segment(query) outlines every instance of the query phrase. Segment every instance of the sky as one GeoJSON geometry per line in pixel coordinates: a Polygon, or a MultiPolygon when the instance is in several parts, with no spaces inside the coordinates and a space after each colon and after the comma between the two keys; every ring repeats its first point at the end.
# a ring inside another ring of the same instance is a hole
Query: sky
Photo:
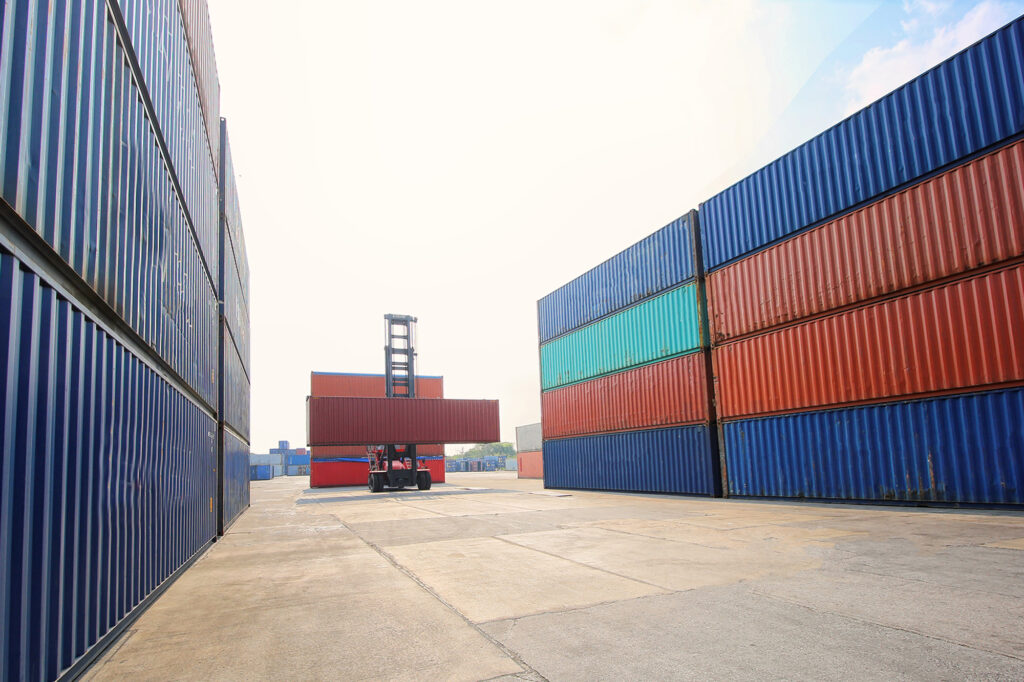
{"type": "Polygon", "coordinates": [[[419,372],[445,376],[445,397],[499,399],[502,439],[513,441],[515,426],[540,421],[536,302],[541,297],[678,217],[716,193],[1024,12],[1022,1],[818,1],[710,0],[706,2],[567,0],[294,0],[286,5],[270,0],[209,0],[221,92],[221,115],[227,117],[251,272],[252,452],[264,452],[281,440],[305,444],[305,401],[312,371],[383,372],[384,313],[416,315],[419,372]]]}

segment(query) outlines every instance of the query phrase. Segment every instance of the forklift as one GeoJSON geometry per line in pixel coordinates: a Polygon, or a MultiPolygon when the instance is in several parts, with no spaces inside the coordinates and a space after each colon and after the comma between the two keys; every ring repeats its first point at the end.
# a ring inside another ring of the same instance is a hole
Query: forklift
{"type": "MultiPolygon", "coordinates": [[[[373,493],[381,492],[386,488],[401,489],[415,485],[419,490],[429,490],[431,486],[431,476],[428,469],[420,468],[415,444],[388,444],[384,445],[367,446],[369,465],[368,488],[373,493]]],[[[414,327],[418,318],[406,315],[385,314],[385,366],[386,398],[415,398],[415,370],[414,327]]]]}

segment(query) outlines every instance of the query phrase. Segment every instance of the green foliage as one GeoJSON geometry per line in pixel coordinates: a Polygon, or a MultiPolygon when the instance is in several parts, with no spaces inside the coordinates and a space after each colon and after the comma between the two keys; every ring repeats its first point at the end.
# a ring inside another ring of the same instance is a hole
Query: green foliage
{"type": "Polygon", "coordinates": [[[511,443],[505,442],[501,443],[491,443],[478,445],[460,454],[449,457],[456,459],[470,459],[479,458],[487,456],[499,456],[514,457],[516,453],[515,448],[511,443]]]}

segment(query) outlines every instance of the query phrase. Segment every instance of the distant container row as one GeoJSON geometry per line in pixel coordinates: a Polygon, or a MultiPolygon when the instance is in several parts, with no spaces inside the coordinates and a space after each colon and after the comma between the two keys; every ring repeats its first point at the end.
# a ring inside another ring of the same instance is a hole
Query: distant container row
{"type": "Polygon", "coordinates": [[[81,2],[3,2],[0,12],[0,327],[3,475],[0,479],[0,566],[0,610],[3,650],[0,679],[74,679],[161,590],[249,506],[249,429],[248,268],[225,122],[220,118],[218,80],[206,0],[81,2]]]}
{"type": "Polygon", "coordinates": [[[1024,504],[1024,400],[1024,68],[1024,19],[1019,19],[719,194],[682,218],[538,301],[542,390],[543,463],[546,485],[560,487],[805,498],[1024,504]]]}

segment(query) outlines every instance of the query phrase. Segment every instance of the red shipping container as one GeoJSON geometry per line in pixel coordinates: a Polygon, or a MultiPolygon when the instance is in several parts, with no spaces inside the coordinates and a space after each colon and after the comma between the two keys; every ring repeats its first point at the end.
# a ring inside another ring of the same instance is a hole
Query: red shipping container
{"type": "MultiPolygon", "coordinates": [[[[352,457],[365,457],[367,454],[366,449],[366,445],[356,445],[354,446],[322,446],[310,448],[311,458],[352,457]]],[[[444,444],[421,444],[417,446],[417,454],[424,456],[444,456],[444,444]]]]}
{"type": "Polygon", "coordinates": [[[719,417],[728,418],[787,412],[1011,385],[1024,382],[1024,264],[1014,266],[733,342],[713,349],[719,417]]]}
{"type": "MultiPolygon", "coordinates": [[[[367,486],[369,471],[369,464],[367,460],[348,461],[330,460],[326,461],[318,460],[312,460],[310,464],[310,486],[315,488],[341,486],[367,486]]],[[[431,473],[431,480],[435,483],[445,483],[445,468],[443,459],[431,459],[421,462],[420,467],[428,469],[431,473]]]]}
{"type": "Polygon", "coordinates": [[[543,438],[555,438],[674,425],[698,423],[708,421],[707,386],[704,352],[698,352],[541,393],[543,438]]]}
{"type": "Polygon", "coordinates": [[[311,397],[307,399],[308,437],[310,446],[335,445],[356,445],[364,443],[485,443],[499,441],[499,425],[498,402],[494,400],[462,400],[419,398],[387,398],[311,397]]]}
{"type": "Polygon", "coordinates": [[[541,451],[517,452],[518,468],[518,478],[530,478],[543,479],[543,459],[541,451]]]}
{"type": "Polygon", "coordinates": [[[752,255],[707,276],[711,335],[714,343],[855,304],[1024,255],[1024,142],[1018,142],[752,255]]]}
{"type": "MultiPolygon", "coordinates": [[[[324,372],[311,372],[311,395],[315,397],[386,397],[385,374],[334,373],[324,372]]],[[[418,398],[443,398],[443,376],[417,376],[416,386],[418,398]]]]}

